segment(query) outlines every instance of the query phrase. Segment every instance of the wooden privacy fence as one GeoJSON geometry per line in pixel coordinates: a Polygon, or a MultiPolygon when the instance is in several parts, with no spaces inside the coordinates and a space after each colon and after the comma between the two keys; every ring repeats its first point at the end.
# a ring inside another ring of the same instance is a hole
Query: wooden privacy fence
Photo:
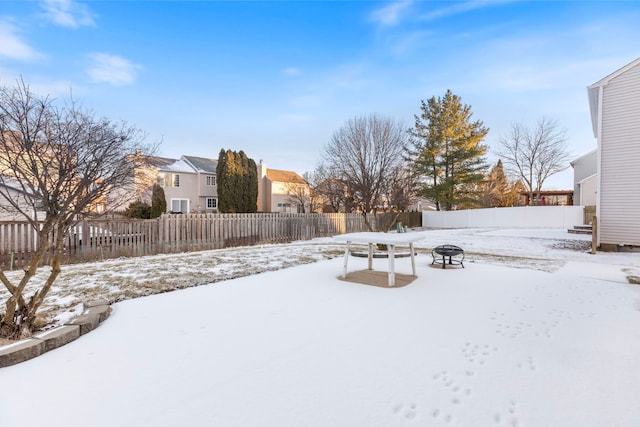
{"type": "Polygon", "coordinates": [[[592,223],[593,217],[596,216],[596,206],[584,206],[583,224],[587,225],[592,223]]]}
{"type": "MultiPolygon", "coordinates": [[[[253,214],[202,214],[164,215],[157,219],[147,220],[123,219],[104,219],[82,220],[73,228],[65,240],[63,263],[83,262],[128,256],[138,256],[212,249],[234,246],[268,243],[280,243],[324,237],[350,232],[368,231],[361,214],[305,214],[257,213],[253,214]]],[[[30,260],[39,243],[36,234],[27,222],[0,222],[0,268],[7,270],[24,267],[30,260]]],[[[393,221],[392,213],[368,215],[368,220],[376,231],[393,221]]],[[[421,214],[417,212],[401,213],[397,220],[410,227],[421,227],[421,214]]],[[[48,252],[42,263],[47,263],[52,253],[48,252]]]]}

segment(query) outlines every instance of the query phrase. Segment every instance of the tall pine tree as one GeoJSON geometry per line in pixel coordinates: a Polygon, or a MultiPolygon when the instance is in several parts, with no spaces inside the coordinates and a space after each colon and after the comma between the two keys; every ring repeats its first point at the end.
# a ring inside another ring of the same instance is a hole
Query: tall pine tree
{"type": "Polygon", "coordinates": [[[460,98],[448,90],[443,98],[431,98],[426,102],[421,100],[421,116],[415,115],[415,127],[409,130],[412,137],[414,162],[417,173],[424,177],[424,181],[419,192],[422,196],[434,202],[438,210],[450,210],[460,205],[470,205],[478,202],[479,196],[475,189],[484,181],[487,165],[484,157],[489,147],[481,143],[488,132],[481,121],[471,121],[472,115],[470,106],[462,104],[460,98]]]}

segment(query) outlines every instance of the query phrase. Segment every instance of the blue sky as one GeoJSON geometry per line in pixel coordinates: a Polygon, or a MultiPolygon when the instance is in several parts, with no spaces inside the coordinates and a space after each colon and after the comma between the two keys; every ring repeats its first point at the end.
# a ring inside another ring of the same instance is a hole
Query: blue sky
{"type": "MultiPolygon", "coordinates": [[[[446,2],[401,0],[388,2],[358,1],[223,2],[219,1],[0,1],[0,85],[13,85],[21,75],[35,92],[61,98],[72,96],[100,115],[129,122],[147,132],[149,141],[162,141],[159,155],[178,158],[181,154],[216,158],[221,148],[245,151],[251,159],[264,160],[268,167],[303,172],[313,170],[333,133],[351,118],[376,113],[411,125],[423,99],[444,95],[448,88],[472,108],[473,118],[482,121],[490,130],[486,143],[492,148],[488,160],[497,161],[493,152],[513,121],[533,125],[542,117],[554,119],[565,129],[571,153],[577,157],[596,147],[589,118],[586,87],[640,56],[640,1],[604,1],[502,1],[446,2]]],[[[548,181],[547,189],[572,189],[570,169],[548,181]]]]}

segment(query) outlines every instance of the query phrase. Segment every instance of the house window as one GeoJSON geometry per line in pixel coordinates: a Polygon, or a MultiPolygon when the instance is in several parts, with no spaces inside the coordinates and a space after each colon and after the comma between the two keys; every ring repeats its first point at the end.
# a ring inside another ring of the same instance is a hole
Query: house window
{"type": "Polygon", "coordinates": [[[206,176],[206,185],[209,186],[215,186],[216,184],[216,176],[214,175],[210,175],[212,176],[206,176]]]}
{"type": "Polygon", "coordinates": [[[180,187],[180,175],[178,174],[173,174],[172,177],[173,178],[172,182],[172,186],[175,187],[180,187]]]}
{"type": "Polygon", "coordinates": [[[207,209],[217,209],[217,198],[207,198],[206,201],[206,205],[207,209]]]}
{"type": "Polygon", "coordinates": [[[164,173],[159,173],[156,179],[156,183],[161,186],[166,186],[166,177],[164,173]]]}
{"type": "Polygon", "coordinates": [[[278,203],[278,211],[281,212],[290,212],[291,210],[291,204],[287,203],[278,203]]]}
{"type": "Polygon", "coordinates": [[[187,199],[171,199],[171,212],[174,213],[188,213],[189,211],[189,200],[187,199]]]}

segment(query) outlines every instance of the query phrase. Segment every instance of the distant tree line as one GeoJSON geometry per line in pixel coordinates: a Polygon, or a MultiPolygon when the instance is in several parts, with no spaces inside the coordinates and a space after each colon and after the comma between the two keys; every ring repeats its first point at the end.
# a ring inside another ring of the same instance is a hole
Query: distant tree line
{"type": "MultiPolygon", "coordinates": [[[[547,178],[567,167],[568,159],[564,135],[554,120],[542,119],[531,129],[520,123],[513,123],[508,133],[500,138],[499,159],[493,167],[488,164],[486,156],[490,147],[483,142],[490,131],[482,121],[474,119],[470,106],[463,103],[460,97],[448,89],[443,96],[421,101],[419,114],[414,115],[414,126],[408,127],[396,120],[376,114],[351,118],[336,130],[322,151],[321,161],[314,171],[305,173],[303,186],[300,182],[285,183],[289,201],[297,206],[299,212],[323,211],[372,213],[390,211],[400,212],[409,209],[418,199],[429,201],[438,210],[517,206],[521,204],[521,193],[529,192],[529,200],[533,201],[547,178]]],[[[217,171],[218,211],[230,213],[257,212],[257,164],[243,152],[222,149],[219,154],[217,171]]],[[[154,217],[167,209],[165,204],[159,212],[159,199],[150,206],[140,202],[133,203],[126,212],[128,216],[140,218],[154,217]]]]}
{"type": "Polygon", "coordinates": [[[566,139],[555,121],[542,118],[532,130],[522,124],[513,124],[510,132],[501,138],[500,160],[490,169],[486,157],[489,147],[483,142],[490,130],[479,120],[474,120],[470,106],[462,103],[461,98],[448,89],[444,96],[421,101],[420,114],[414,116],[414,125],[409,128],[390,118],[373,115],[351,119],[338,130],[323,149],[321,162],[313,172],[305,176],[311,187],[310,198],[321,200],[325,210],[333,211],[370,213],[382,210],[403,211],[420,199],[431,201],[437,210],[516,206],[521,204],[520,194],[527,191],[531,195],[540,191],[545,180],[550,176],[569,167],[565,143],[566,139]],[[506,173],[504,163],[508,166],[509,178],[506,173]]]}

